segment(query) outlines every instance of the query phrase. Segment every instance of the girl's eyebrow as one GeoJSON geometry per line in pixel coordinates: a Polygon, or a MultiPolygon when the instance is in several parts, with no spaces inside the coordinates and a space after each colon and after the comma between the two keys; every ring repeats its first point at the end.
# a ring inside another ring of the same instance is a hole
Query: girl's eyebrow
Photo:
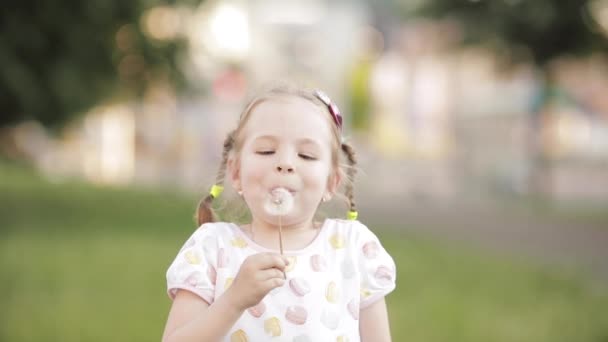
{"type": "MultiPolygon", "coordinates": [[[[310,145],[321,146],[321,145],[317,140],[310,138],[300,138],[295,141],[299,144],[306,145],[310,145]]],[[[263,141],[268,140],[273,142],[277,142],[279,139],[278,137],[271,135],[262,135],[254,137],[253,142],[263,141]]]]}
{"type": "Polygon", "coordinates": [[[303,138],[297,140],[298,143],[304,145],[313,145],[319,147],[322,145],[316,140],[309,138],[303,138]]]}
{"type": "Polygon", "coordinates": [[[270,135],[260,135],[262,136],[258,136],[254,137],[253,141],[266,140],[271,140],[275,141],[279,139],[278,138],[274,136],[270,135]]]}

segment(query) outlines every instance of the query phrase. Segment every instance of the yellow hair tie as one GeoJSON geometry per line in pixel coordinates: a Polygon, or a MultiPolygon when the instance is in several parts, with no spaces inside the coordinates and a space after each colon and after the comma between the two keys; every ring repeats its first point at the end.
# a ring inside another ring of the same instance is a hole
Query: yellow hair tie
{"type": "Polygon", "coordinates": [[[220,195],[223,191],[224,187],[220,185],[213,185],[209,193],[213,198],[216,198],[220,196],[220,195]]]}
{"type": "Polygon", "coordinates": [[[358,216],[358,212],[356,211],[348,211],[347,215],[347,219],[350,220],[356,220],[358,216]]]}

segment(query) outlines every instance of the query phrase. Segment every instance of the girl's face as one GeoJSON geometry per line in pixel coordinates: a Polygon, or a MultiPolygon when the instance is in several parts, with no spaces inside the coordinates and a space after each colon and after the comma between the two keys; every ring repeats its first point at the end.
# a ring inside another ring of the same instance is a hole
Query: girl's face
{"type": "Polygon", "coordinates": [[[294,198],[292,210],[281,219],[285,225],[301,223],[311,219],[323,197],[329,197],[334,193],[339,182],[339,177],[332,164],[332,132],[330,126],[331,122],[329,116],[318,107],[307,100],[295,97],[281,97],[260,103],[253,109],[240,135],[241,147],[236,162],[230,161],[231,177],[236,190],[241,190],[254,219],[274,224],[278,223],[278,218],[265,212],[264,203],[268,200],[270,192],[277,187],[283,187],[290,191],[294,198]]]}

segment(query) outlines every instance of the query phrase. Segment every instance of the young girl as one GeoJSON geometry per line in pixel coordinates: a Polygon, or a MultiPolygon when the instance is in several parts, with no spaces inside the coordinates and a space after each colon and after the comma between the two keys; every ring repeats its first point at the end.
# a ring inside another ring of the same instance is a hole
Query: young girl
{"type": "Polygon", "coordinates": [[[228,135],[224,143],[223,158],[216,183],[199,205],[198,216],[199,227],[187,241],[167,271],[168,293],[173,302],[163,336],[163,341],[287,341],[291,342],[318,341],[390,341],[389,323],[384,296],[395,288],[395,264],[373,233],[357,220],[352,184],[356,163],[353,149],[342,140],[342,116],[337,108],[324,93],[282,88],[275,88],[251,101],[242,113],[236,129],[228,135]],[[221,193],[226,174],[249,208],[252,218],[250,223],[242,226],[227,222],[215,222],[210,202],[221,193]],[[320,203],[332,199],[343,181],[349,208],[348,220],[327,219],[316,223],[313,218],[320,203]],[[349,164],[345,167],[340,163],[341,158],[349,164]]]}

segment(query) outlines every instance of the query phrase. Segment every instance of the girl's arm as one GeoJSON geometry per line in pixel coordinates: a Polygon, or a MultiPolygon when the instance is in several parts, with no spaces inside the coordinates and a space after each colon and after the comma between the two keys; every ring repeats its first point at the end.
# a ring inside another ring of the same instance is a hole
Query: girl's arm
{"type": "Polygon", "coordinates": [[[163,336],[163,342],[180,342],[199,341],[212,342],[219,341],[228,334],[230,329],[240,317],[246,309],[259,303],[269,291],[284,284],[284,271],[288,260],[275,253],[258,253],[245,259],[231,286],[210,305],[200,297],[188,290],[179,290],[174,300],[169,315],[163,336]]]}
{"type": "Polygon", "coordinates": [[[362,342],[390,342],[391,340],[389,322],[385,300],[382,298],[360,311],[359,324],[360,334],[362,342]]]}
{"type": "Polygon", "coordinates": [[[178,341],[220,341],[228,332],[244,311],[238,308],[230,302],[229,296],[220,296],[211,306],[200,297],[189,291],[185,290],[179,290],[174,300],[168,318],[163,336],[163,342],[178,341]]]}

